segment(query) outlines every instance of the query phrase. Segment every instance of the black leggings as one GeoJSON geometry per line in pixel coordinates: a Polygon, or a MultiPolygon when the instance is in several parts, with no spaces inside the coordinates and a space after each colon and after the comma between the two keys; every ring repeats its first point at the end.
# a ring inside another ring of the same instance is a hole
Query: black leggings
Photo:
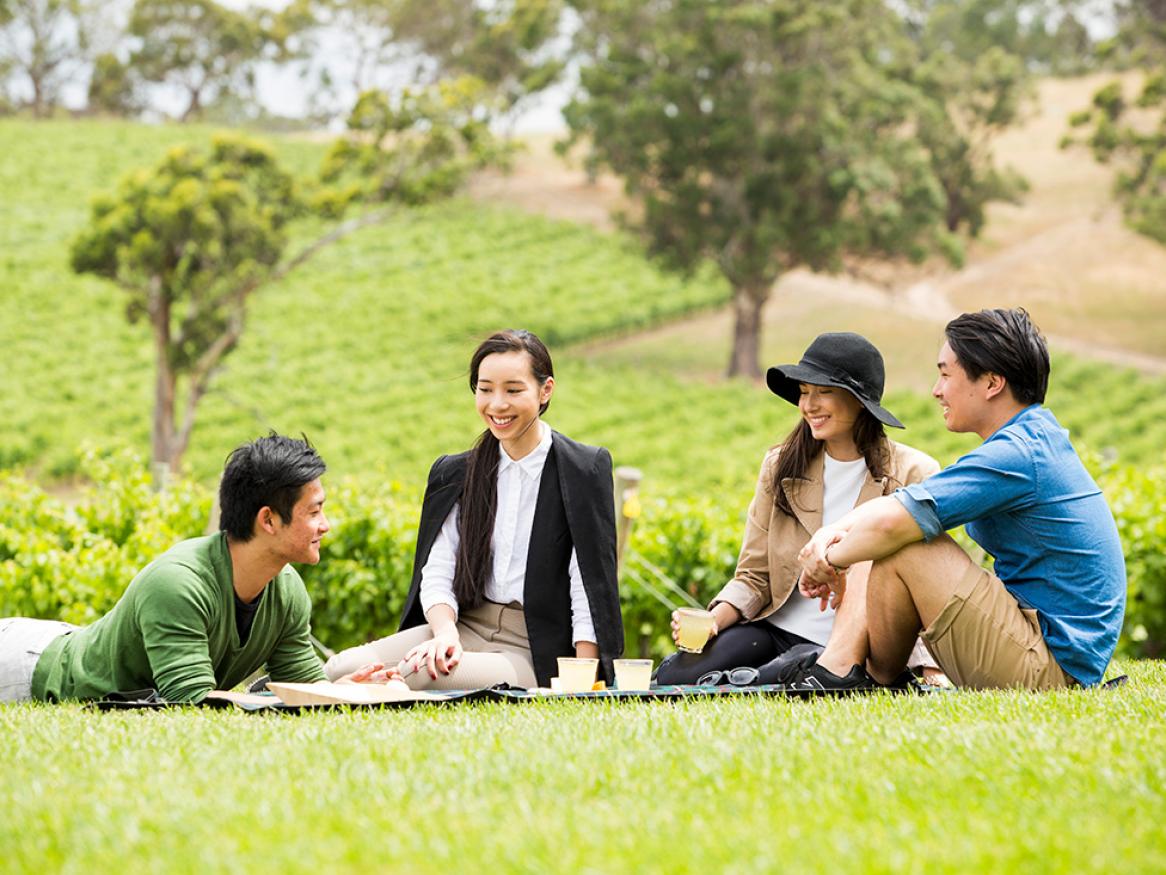
{"type": "Polygon", "coordinates": [[[781,657],[792,648],[800,645],[803,653],[806,645],[821,648],[803,637],[779,628],[766,621],[734,624],[710,639],[701,653],[676,652],[663,660],[657,672],[656,682],[661,685],[694,685],[699,677],[711,671],[723,671],[741,667],[759,668],[758,684],[779,683],[773,675],[785,665],[781,657]]]}

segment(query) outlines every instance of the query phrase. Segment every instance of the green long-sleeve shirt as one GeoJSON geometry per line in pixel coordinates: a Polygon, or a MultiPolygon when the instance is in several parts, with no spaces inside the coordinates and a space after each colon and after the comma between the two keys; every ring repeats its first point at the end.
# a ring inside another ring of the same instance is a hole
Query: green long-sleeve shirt
{"type": "Polygon", "coordinates": [[[32,680],[32,696],[38,700],[96,699],[115,691],[155,688],[169,702],[198,702],[212,689],[231,689],[264,665],[273,680],[307,682],[326,679],[309,639],[310,600],[299,574],[286,565],[265,588],[246,644],[240,645],[236,624],[232,566],[225,533],[178,543],[136,575],[112,610],[99,620],[53,641],[39,658],[32,680]]]}

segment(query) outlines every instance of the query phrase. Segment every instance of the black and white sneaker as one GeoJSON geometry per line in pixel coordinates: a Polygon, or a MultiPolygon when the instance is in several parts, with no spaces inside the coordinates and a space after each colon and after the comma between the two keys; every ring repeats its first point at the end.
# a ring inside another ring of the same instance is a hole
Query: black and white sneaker
{"type": "Polygon", "coordinates": [[[789,690],[797,692],[820,693],[865,692],[879,689],[882,687],[870,678],[863,666],[855,664],[846,676],[839,677],[815,662],[803,671],[801,677],[788,685],[789,690]]]}

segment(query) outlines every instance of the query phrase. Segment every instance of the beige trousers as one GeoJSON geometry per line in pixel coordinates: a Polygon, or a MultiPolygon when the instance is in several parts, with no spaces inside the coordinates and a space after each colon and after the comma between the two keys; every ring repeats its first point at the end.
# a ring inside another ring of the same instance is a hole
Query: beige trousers
{"type": "MultiPolygon", "coordinates": [[[[457,627],[464,653],[460,662],[449,674],[432,679],[425,667],[405,679],[413,690],[478,689],[504,683],[526,688],[537,687],[523,609],[519,602],[503,605],[487,601],[477,608],[460,612],[457,627]]],[[[345,675],[369,663],[378,662],[390,667],[397,665],[412,648],[432,638],[431,628],[426,624],[337,653],[325,664],[325,671],[330,681],[345,675]]]]}
{"type": "Polygon", "coordinates": [[[978,689],[1019,688],[1042,690],[1076,686],[1076,682],[1060,668],[1043,638],[1037,611],[1021,607],[999,578],[969,561],[969,567],[952,595],[929,627],[920,636],[944,672],[956,686],[978,689]]]}

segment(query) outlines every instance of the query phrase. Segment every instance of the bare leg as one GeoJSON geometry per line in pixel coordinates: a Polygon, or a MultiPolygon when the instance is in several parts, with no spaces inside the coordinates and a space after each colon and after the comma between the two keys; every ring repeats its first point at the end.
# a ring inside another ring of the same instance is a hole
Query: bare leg
{"type": "Polygon", "coordinates": [[[912,544],[874,564],[867,589],[866,608],[869,648],[868,673],[879,683],[890,683],[904,670],[920,630],[930,625],[944,608],[968,568],[973,564],[971,558],[948,536],[944,535],[931,542],[912,544]]]}
{"type": "Polygon", "coordinates": [[[832,631],[827,646],[817,661],[819,665],[838,676],[845,676],[854,665],[865,665],[869,652],[869,642],[867,617],[868,581],[871,571],[871,562],[862,562],[854,565],[848,571],[845,595],[842,603],[837,610],[832,631]]]}

